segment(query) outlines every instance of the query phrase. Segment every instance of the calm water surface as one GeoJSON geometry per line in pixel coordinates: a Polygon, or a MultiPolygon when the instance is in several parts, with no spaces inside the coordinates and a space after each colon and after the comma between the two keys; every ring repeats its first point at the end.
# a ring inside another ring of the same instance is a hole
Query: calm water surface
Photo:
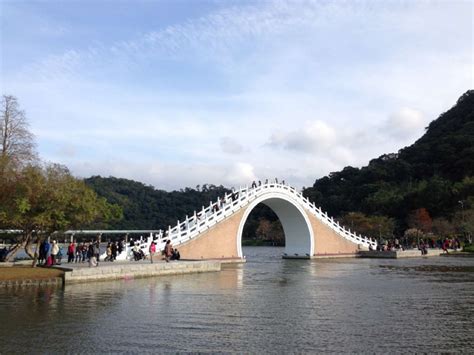
{"type": "Polygon", "coordinates": [[[280,259],[282,248],[243,248],[249,262],[244,265],[227,267],[220,273],[175,276],[146,279],[71,285],[64,288],[0,289],[0,353],[21,352],[85,352],[242,352],[247,353],[270,352],[284,353],[345,352],[371,353],[404,352],[472,352],[474,323],[474,258],[439,258],[388,260],[350,259],[301,261],[280,259]]]}

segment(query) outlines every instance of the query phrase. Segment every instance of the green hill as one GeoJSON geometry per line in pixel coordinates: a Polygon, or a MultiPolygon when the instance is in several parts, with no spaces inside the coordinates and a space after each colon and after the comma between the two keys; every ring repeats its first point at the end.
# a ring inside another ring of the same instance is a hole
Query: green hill
{"type": "Polygon", "coordinates": [[[178,219],[184,218],[195,210],[199,211],[204,206],[208,206],[210,201],[215,201],[218,196],[222,196],[231,191],[221,186],[209,185],[205,184],[194,189],[188,188],[178,191],[167,192],[139,182],[122,178],[93,176],[85,180],[86,184],[92,188],[101,196],[106,198],[109,202],[117,204],[123,208],[123,219],[107,227],[113,229],[165,229],[170,225],[175,225],[178,219]]]}
{"type": "Polygon", "coordinates": [[[431,218],[457,224],[465,224],[462,228],[467,229],[474,204],[474,90],[469,90],[459,98],[455,106],[430,123],[424,135],[412,145],[392,154],[386,154],[370,161],[368,165],[362,168],[346,167],[341,171],[331,173],[327,176],[316,180],[312,187],[304,189],[304,194],[329,213],[347,222],[347,217],[351,212],[373,216],[383,216],[394,220],[396,234],[401,234],[407,227],[414,227],[413,217],[417,210],[425,209],[431,218]]]}

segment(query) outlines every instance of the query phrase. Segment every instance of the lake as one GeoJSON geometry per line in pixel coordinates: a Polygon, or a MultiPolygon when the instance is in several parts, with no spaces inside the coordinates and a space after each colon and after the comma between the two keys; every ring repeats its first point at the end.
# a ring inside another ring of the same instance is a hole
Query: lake
{"type": "Polygon", "coordinates": [[[223,272],[71,285],[61,288],[0,289],[0,353],[19,352],[177,352],[234,352],[249,353],[272,352],[282,353],[347,352],[367,353],[406,352],[471,352],[474,347],[474,259],[438,257],[394,260],[364,259],[284,260],[280,256],[284,248],[270,247],[243,247],[248,263],[224,267],[223,272]]]}

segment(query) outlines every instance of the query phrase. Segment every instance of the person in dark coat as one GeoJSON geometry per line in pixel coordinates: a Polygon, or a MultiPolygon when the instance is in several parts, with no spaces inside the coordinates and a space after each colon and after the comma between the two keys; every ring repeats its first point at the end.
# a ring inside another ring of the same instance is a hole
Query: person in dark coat
{"type": "Polygon", "coordinates": [[[112,257],[111,261],[115,261],[116,260],[118,248],[117,247],[117,242],[113,242],[111,245],[111,249],[112,257]]]}
{"type": "Polygon", "coordinates": [[[41,265],[45,263],[46,259],[45,245],[46,241],[44,240],[43,240],[40,245],[39,249],[38,258],[38,264],[41,265]]]}

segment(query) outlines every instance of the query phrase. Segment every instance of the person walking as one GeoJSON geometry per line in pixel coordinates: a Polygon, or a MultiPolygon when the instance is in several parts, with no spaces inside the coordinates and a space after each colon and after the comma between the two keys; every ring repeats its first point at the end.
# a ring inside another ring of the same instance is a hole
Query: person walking
{"type": "Polygon", "coordinates": [[[95,266],[98,266],[100,259],[100,245],[99,241],[96,241],[94,244],[93,248],[94,250],[94,257],[95,255],[97,265],[95,266]]]}
{"type": "Polygon", "coordinates": [[[83,243],[81,243],[76,246],[75,259],[75,263],[81,262],[82,257],[82,253],[83,243]]]}
{"type": "Polygon", "coordinates": [[[40,245],[39,250],[38,264],[41,265],[45,264],[46,260],[45,245],[46,241],[44,240],[43,240],[40,245]]]}
{"type": "Polygon", "coordinates": [[[84,263],[88,257],[89,246],[90,245],[86,243],[88,242],[84,243],[83,242],[82,251],[82,258],[81,263],[84,263]]]}
{"type": "Polygon", "coordinates": [[[120,255],[124,249],[124,241],[122,240],[120,240],[117,247],[118,255],[120,255]]]}
{"type": "Polygon", "coordinates": [[[74,261],[76,249],[76,245],[75,245],[74,241],[73,241],[69,244],[67,253],[68,257],[68,263],[70,263],[74,261]]]}
{"type": "Polygon", "coordinates": [[[117,250],[118,250],[117,246],[117,242],[112,242],[111,247],[111,257],[112,257],[111,261],[115,261],[117,257],[117,250]]]}
{"type": "Polygon", "coordinates": [[[151,263],[153,263],[153,259],[156,252],[156,243],[153,241],[152,241],[149,248],[150,259],[151,263]]]}
{"type": "Polygon", "coordinates": [[[105,257],[104,261],[112,261],[112,252],[111,243],[109,242],[106,248],[106,259],[105,257]]]}
{"type": "Polygon", "coordinates": [[[51,251],[52,247],[51,243],[47,240],[46,239],[44,247],[45,259],[45,265],[47,266],[51,266],[52,264],[52,260],[51,251]]]}
{"type": "Polygon", "coordinates": [[[88,249],[87,254],[89,261],[89,267],[94,267],[98,266],[98,265],[95,253],[95,245],[92,241],[89,245],[88,249]]]}
{"type": "Polygon", "coordinates": [[[56,240],[53,240],[51,251],[52,265],[56,264],[57,260],[57,256],[59,252],[59,247],[56,240]]]}

